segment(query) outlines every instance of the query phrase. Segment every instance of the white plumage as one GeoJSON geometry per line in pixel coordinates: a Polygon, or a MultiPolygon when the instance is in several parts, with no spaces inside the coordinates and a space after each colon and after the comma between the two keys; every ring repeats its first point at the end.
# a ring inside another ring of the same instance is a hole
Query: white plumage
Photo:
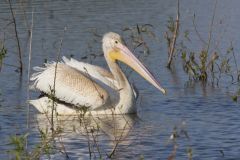
{"type": "MultiPolygon", "coordinates": [[[[157,88],[165,94],[165,91],[159,84],[151,74],[137,58],[123,45],[120,37],[118,34],[110,32],[104,35],[103,40],[103,47],[104,55],[110,69],[110,72],[100,67],[86,63],[78,61],[72,58],[70,60],[63,56],[63,61],[58,63],[54,62],[46,64],[43,68],[39,67],[35,67],[36,73],[32,74],[31,80],[34,82],[32,87],[43,92],[51,97],[55,96],[58,100],[55,105],[57,114],[74,114],[82,108],[87,108],[88,113],[95,114],[118,114],[135,113],[136,109],[134,105],[135,101],[134,91],[124,74],[116,62],[116,60],[122,61],[131,67],[157,88]]],[[[53,104],[51,99],[46,96],[35,100],[28,101],[37,108],[42,113],[46,112],[50,113],[52,109],[51,104],[53,104]]]]}

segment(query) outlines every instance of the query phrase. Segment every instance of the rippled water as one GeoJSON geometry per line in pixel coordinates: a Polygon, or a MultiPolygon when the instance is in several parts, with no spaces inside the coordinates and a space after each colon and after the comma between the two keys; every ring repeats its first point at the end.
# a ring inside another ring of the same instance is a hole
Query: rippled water
{"type": "MultiPolygon", "coordinates": [[[[167,54],[166,43],[163,37],[166,30],[167,21],[169,16],[175,17],[176,11],[176,0],[165,1],[161,0],[107,1],[88,0],[78,1],[70,0],[54,1],[25,1],[13,3],[23,54],[24,66],[24,71],[22,79],[11,65],[18,66],[16,44],[9,6],[5,1],[0,2],[0,39],[5,39],[5,44],[8,51],[0,76],[0,159],[6,159],[12,157],[6,152],[12,148],[9,144],[9,136],[29,132],[28,145],[31,149],[40,141],[38,127],[43,128],[48,127],[46,118],[30,106],[30,129],[27,129],[27,69],[29,36],[27,30],[31,24],[31,18],[32,6],[34,11],[34,24],[32,44],[32,66],[41,65],[45,59],[50,60],[56,59],[59,47],[59,41],[63,37],[63,44],[61,55],[69,56],[73,55],[78,59],[88,56],[83,60],[107,67],[102,56],[94,58],[89,54],[101,54],[101,39],[92,33],[102,35],[109,31],[119,32],[129,43],[129,33],[123,30],[127,27],[145,24],[150,24],[154,26],[152,30],[159,37],[159,41],[149,38],[145,38],[150,49],[150,55],[142,59],[144,62],[157,77],[168,91],[168,95],[164,96],[133,72],[130,78],[139,90],[138,116],[130,116],[102,117],[95,119],[85,120],[91,125],[96,127],[98,123],[97,138],[100,151],[104,160],[114,147],[114,138],[121,136],[122,138],[118,145],[113,159],[138,159],[142,157],[146,159],[167,159],[173,151],[173,142],[169,139],[175,128],[180,135],[177,139],[176,159],[189,159],[187,150],[192,149],[193,159],[240,159],[240,153],[240,116],[239,103],[233,102],[230,97],[233,86],[229,86],[231,79],[225,76],[218,87],[213,87],[209,84],[205,86],[199,83],[188,83],[188,76],[182,71],[181,60],[176,60],[174,72],[170,72],[166,67],[167,54]],[[66,26],[67,30],[63,36],[63,31],[66,26]]],[[[239,6],[240,2],[236,0],[228,1],[218,0],[216,15],[214,23],[212,48],[218,48],[218,52],[224,54],[232,40],[239,66],[239,35],[240,15],[239,6]]],[[[196,16],[196,25],[203,38],[207,39],[215,1],[210,0],[196,1],[183,0],[180,4],[181,14],[181,31],[189,30],[191,41],[187,43],[188,47],[197,51],[204,48],[195,32],[192,23],[194,12],[196,16]]],[[[90,158],[88,142],[94,142],[88,138],[77,118],[71,117],[62,117],[61,124],[63,131],[61,140],[70,159],[83,159],[90,158]]],[[[52,159],[65,159],[64,154],[57,152],[51,155],[52,159]]],[[[30,97],[36,98],[38,93],[30,92],[30,97]]],[[[93,157],[99,155],[95,145],[93,157]]],[[[137,50],[135,54],[142,55],[137,50]]],[[[42,159],[49,158],[43,155],[42,159]]]]}

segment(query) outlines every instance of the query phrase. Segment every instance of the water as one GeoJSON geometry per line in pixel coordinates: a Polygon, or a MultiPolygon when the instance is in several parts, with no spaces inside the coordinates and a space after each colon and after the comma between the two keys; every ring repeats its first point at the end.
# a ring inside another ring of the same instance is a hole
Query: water
{"type": "MultiPolygon", "coordinates": [[[[16,44],[13,25],[8,25],[11,21],[11,16],[8,4],[0,1],[0,37],[5,39],[5,44],[9,54],[4,60],[4,65],[0,74],[0,156],[3,160],[11,157],[6,151],[12,149],[9,140],[9,135],[19,135],[29,132],[28,147],[32,148],[41,141],[38,127],[46,129],[46,118],[30,106],[30,130],[27,129],[27,69],[29,36],[27,30],[31,24],[31,18],[32,6],[34,11],[34,24],[32,44],[32,66],[41,66],[45,59],[55,60],[58,52],[60,40],[63,36],[63,44],[61,55],[69,56],[73,54],[76,59],[92,54],[101,54],[101,38],[94,36],[93,32],[102,35],[110,30],[122,34],[126,41],[130,43],[129,33],[123,31],[124,28],[145,24],[150,24],[154,26],[153,31],[161,39],[158,41],[145,37],[150,50],[150,55],[142,59],[145,63],[161,82],[163,86],[169,91],[165,97],[135,73],[131,73],[130,80],[134,82],[140,93],[137,116],[118,116],[113,119],[101,117],[97,122],[100,126],[97,136],[100,151],[104,158],[114,149],[113,137],[119,137],[119,133],[123,133],[122,140],[118,145],[113,159],[138,159],[142,157],[146,159],[167,159],[173,151],[173,142],[169,139],[175,128],[180,135],[177,139],[176,159],[189,159],[187,150],[192,149],[193,159],[240,159],[239,118],[240,113],[239,104],[232,101],[230,96],[235,85],[230,85],[231,78],[223,76],[218,87],[213,87],[209,84],[205,87],[198,83],[188,83],[188,76],[182,71],[180,59],[176,61],[174,72],[171,72],[165,68],[167,57],[167,50],[165,41],[163,37],[169,15],[175,17],[176,11],[176,0],[162,1],[157,0],[147,1],[83,1],[63,0],[61,1],[49,1],[17,2],[13,4],[23,54],[24,66],[22,79],[14,67],[8,65],[18,66],[16,44]],[[65,26],[68,30],[63,34],[65,26]]],[[[240,2],[236,0],[229,2],[218,0],[213,32],[212,51],[216,48],[219,53],[224,55],[232,40],[237,59],[240,59],[238,52],[240,48],[238,44],[239,38],[238,29],[240,24],[238,7],[240,2]]],[[[180,5],[181,19],[181,33],[188,29],[191,41],[186,43],[189,48],[198,51],[204,46],[196,34],[192,24],[193,14],[196,14],[196,26],[203,39],[207,40],[209,28],[213,12],[214,2],[210,0],[198,1],[183,0],[180,5]]],[[[79,124],[78,119],[62,117],[62,129],[61,140],[70,159],[84,159],[89,158],[88,138],[79,124]]],[[[103,57],[89,57],[85,61],[106,67],[103,57]]],[[[65,159],[64,154],[57,152],[51,155],[52,159],[65,159]]],[[[30,98],[36,98],[38,93],[30,92],[30,98]]],[[[86,121],[94,125],[95,119],[86,121]]],[[[95,146],[94,152],[97,157],[98,153],[95,146]]],[[[44,155],[41,159],[50,158],[44,155]]],[[[127,43],[131,49],[132,44],[127,43]]],[[[141,55],[137,50],[136,54],[141,55]]],[[[59,142],[55,145],[60,146],[59,142]]]]}

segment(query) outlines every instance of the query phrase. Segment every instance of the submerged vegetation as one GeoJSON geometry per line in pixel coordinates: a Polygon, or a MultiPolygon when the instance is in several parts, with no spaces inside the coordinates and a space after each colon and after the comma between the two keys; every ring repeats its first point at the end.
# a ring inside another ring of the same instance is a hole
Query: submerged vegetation
{"type": "Polygon", "coordinates": [[[7,52],[7,49],[5,47],[3,42],[1,40],[0,42],[0,71],[1,73],[1,69],[3,64],[3,60],[6,56],[7,52]]]}

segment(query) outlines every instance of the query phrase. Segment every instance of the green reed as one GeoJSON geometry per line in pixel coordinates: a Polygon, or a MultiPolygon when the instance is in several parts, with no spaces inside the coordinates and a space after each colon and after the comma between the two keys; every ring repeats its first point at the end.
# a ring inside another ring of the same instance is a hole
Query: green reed
{"type": "Polygon", "coordinates": [[[28,153],[25,147],[25,146],[27,139],[27,138],[29,134],[27,133],[23,135],[20,135],[10,136],[10,146],[11,144],[14,148],[8,151],[9,154],[14,155],[15,159],[18,160],[25,159],[29,159],[28,157],[28,153]]]}
{"type": "Polygon", "coordinates": [[[4,45],[4,43],[0,41],[0,72],[3,64],[3,60],[6,56],[7,54],[7,50],[4,45]]]}

